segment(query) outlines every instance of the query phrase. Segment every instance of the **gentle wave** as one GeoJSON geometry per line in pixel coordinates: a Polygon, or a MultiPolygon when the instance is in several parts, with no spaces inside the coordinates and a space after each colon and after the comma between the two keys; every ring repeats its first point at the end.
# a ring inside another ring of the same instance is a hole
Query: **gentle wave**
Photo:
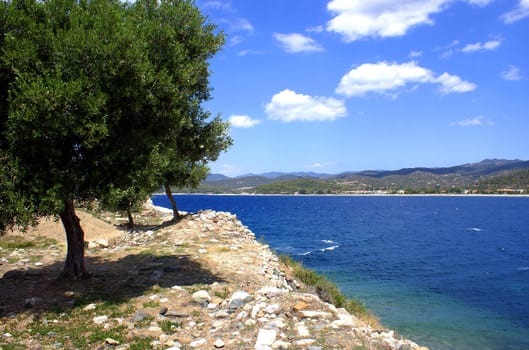
{"type": "Polygon", "coordinates": [[[467,228],[467,230],[472,231],[479,232],[483,231],[482,229],[475,227],[470,227],[472,228],[467,228]]]}
{"type": "Polygon", "coordinates": [[[529,266],[524,266],[522,267],[518,267],[517,270],[520,271],[529,271],[529,266]]]}
{"type": "Polygon", "coordinates": [[[337,243],[331,240],[321,240],[321,242],[328,244],[335,244],[337,243]]]}
{"type": "Polygon", "coordinates": [[[321,252],[330,251],[331,251],[339,247],[339,245],[335,245],[333,246],[321,249],[320,250],[321,252]]]}

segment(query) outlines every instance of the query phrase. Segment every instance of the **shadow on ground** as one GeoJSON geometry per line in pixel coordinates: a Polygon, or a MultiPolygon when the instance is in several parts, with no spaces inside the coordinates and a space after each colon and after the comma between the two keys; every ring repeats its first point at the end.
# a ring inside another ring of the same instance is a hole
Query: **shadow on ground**
{"type": "Polygon", "coordinates": [[[97,301],[123,302],[127,300],[144,294],[156,286],[164,288],[169,288],[176,285],[184,287],[196,284],[209,284],[215,282],[224,282],[221,278],[216,276],[186,255],[161,255],[139,253],[128,255],[116,261],[112,261],[97,257],[87,257],[86,262],[93,275],[92,279],[76,281],[64,281],[57,278],[63,266],[63,262],[28,270],[13,270],[6,272],[0,280],[0,317],[28,311],[37,314],[49,311],[60,311],[75,307],[79,307],[97,301]]]}

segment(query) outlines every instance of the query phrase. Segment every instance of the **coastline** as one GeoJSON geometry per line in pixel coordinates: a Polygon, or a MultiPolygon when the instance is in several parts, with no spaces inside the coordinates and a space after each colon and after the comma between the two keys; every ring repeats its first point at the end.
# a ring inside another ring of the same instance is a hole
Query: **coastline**
{"type": "MultiPolygon", "coordinates": [[[[523,198],[529,198],[529,194],[401,194],[379,193],[346,194],[269,194],[247,193],[196,193],[176,192],[172,195],[185,196],[249,196],[272,197],[291,197],[289,196],[298,197],[500,197],[523,198]]],[[[151,195],[153,196],[166,196],[165,193],[158,192],[151,195]]]]}

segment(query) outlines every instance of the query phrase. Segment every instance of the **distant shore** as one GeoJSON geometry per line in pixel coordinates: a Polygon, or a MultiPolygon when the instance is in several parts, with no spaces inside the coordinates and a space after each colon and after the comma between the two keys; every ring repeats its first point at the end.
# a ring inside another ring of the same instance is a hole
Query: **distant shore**
{"type": "MultiPolygon", "coordinates": [[[[392,197],[513,197],[511,198],[529,197],[529,194],[440,194],[402,194],[380,193],[366,193],[344,194],[269,194],[247,193],[188,193],[176,192],[172,195],[188,195],[192,196],[196,195],[211,196],[267,196],[271,197],[278,196],[276,197],[285,196],[308,197],[385,197],[383,196],[392,197]]],[[[152,194],[155,195],[166,196],[165,193],[158,192],[152,194]]]]}

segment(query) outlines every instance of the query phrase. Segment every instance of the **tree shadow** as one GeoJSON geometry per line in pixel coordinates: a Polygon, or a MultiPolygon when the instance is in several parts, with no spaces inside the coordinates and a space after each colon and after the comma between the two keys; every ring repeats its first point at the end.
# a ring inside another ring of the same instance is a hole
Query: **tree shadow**
{"type": "Polygon", "coordinates": [[[169,288],[176,285],[184,287],[199,284],[210,284],[214,282],[223,282],[224,280],[207,269],[188,255],[158,255],[141,253],[128,255],[116,261],[112,261],[99,257],[87,257],[86,262],[93,275],[91,279],[76,281],[65,281],[57,278],[63,266],[62,262],[27,270],[13,270],[6,272],[0,280],[0,317],[27,312],[38,314],[50,311],[63,311],[75,307],[81,307],[94,301],[124,302],[132,298],[143,295],[155,286],[169,288]]]}

